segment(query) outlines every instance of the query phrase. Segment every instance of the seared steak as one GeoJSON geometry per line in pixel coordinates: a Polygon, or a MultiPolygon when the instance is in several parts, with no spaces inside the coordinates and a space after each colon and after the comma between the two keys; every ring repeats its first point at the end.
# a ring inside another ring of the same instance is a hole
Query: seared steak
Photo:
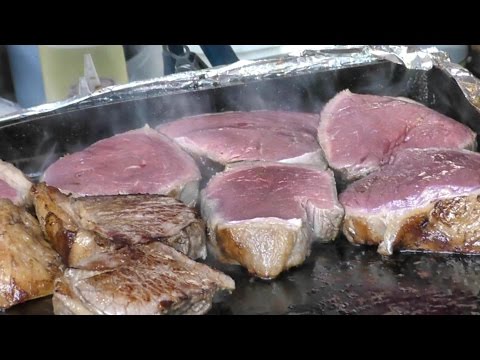
{"type": "Polygon", "coordinates": [[[5,309],[23,302],[52,294],[53,290],[54,280],[61,272],[61,261],[58,255],[43,238],[41,230],[37,220],[24,209],[14,205],[10,200],[0,198],[0,308],[5,309]]]}
{"type": "Polygon", "coordinates": [[[31,201],[29,191],[32,184],[21,171],[11,164],[0,160],[0,199],[8,199],[17,205],[30,205],[31,201]]]}
{"type": "Polygon", "coordinates": [[[251,112],[230,112],[207,114],[180,119],[157,127],[159,131],[176,140],[179,145],[189,152],[201,163],[204,174],[210,176],[228,164],[243,161],[277,161],[287,163],[306,164],[317,165],[321,168],[325,168],[326,164],[320,147],[317,140],[317,131],[319,116],[315,114],[279,111],[253,111],[251,112]]]}
{"type": "Polygon", "coordinates": [[[343,210],[338,202],[333,174],[329,171],[321,170],[314,166],[271,163],[245,163],[236,166],[213,177],[201,194],[201,209],[209,230],[210,244],[214,254],[223,262],[243,265],[251,273],[262,278],[274,278],[286,269],[302,264],[309,253],[311,240],[332,241],[337,235],[343,215],[343,210]]]}
{"type": "Polygon", "coordinates": [[[46,237],[62,257],[67,266],[74,266],[84,259],[95,253],[130,245],[155,241],[161,241],[195,259],[206,257],[205,233],[203,222],[198,219],[194,210],[175,199],[160,195],[123,195],[74,198],[65,195],[56,189],[42,183],[33,186],[32,191],[36,213],[46,237]]]}
{"type": "Polygon", "coordinates": [[[350,185],[340,196],[340,201],[345,209],[343,232],[352,243],[378,245],[379,254],[390,255],[395,249],[406,250],[420,250],[440,252],[480,253],[480,154],[465,150],[441,149],[409,149],[398,152],[391,164],[385,166],[380,170],[350,185]]]}
{"type": "Polygon", "coordinates": [[[234,281],[229,277],[204,265],[191,260],[170,247],[158,242],[145,245],[128,246],[116,251],[99,254],[81,263],[74,269],[67,269],[64,274],[56,283],[53,304],[55,314],[74,314],[83,315],[90,314],[113,315],[200,314],[206,313],[211,307],[214,295],[221,290],[233,291],[235,287],[234,281]]]}
{"type": "Polygon", "coordinates": [[[476,150],[476,136],[474,132],[464,125],[425,106],[408,99],[380,96],[354,94],[347,90],[341,92],[331,99],[322,111],[318,134],[320,144],[324,150],[327,161],[341,183],[348,183],[367,175],[387,163],[395,152],[408,148],[462,148],[476,150]]]}
{"type": "Polygon", "coordinates": [[[59,188],[62,192],[71,193],[75,196],[92,195],[149,194],[161,194],[170,195],[182,201],[188,205],[194,206],[198,196],[198,188],[201,177],[194,160],[171,140],[147,126],[146,127],[121,134],[102,140],[79,152],[65,156],[53,163],[44,173],[43,180],[48,184],[59,188]]]}

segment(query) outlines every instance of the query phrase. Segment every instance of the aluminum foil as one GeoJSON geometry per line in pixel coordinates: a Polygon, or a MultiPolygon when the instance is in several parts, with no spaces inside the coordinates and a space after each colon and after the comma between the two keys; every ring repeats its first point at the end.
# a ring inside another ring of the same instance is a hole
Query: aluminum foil
{"type": "Polygon", "coordinates": [[[391,61],[405,66],[410,69],[430,70],[434,66],[445,72],[455,80],[468,100],[480,112],[480,80],[474,76],[466,69],[460,65],[451,62],[449,56],[444,52],[440,51],[434,47],[423,49],[419,49],[415,47],[399,46],[371,46],[370,53],[379,58],[391,61]]]}
{"type": "Polygon", "coordinates": [[[240,61],[231,65],[190,72],[181,73],[145,81],[132,82],[125,85],[118,85],[101,89],[87,96],[68,99],[64,101],[46,104],[28,109],[12,114],[0,118],[0,122],[5,121],[10,122],[26,118],[33,115],[44,115],[55,112],[67,111],[90,106],[98,106],[114,102],[130,100],[188,91],[233,85],[258,80],[307,73],[313,71],[334,69],[365,64],[385,60],[400,64],[408,68],[428,70],[435,66],[450,75],[458,84],[469,101],[480,111],[480,81],[464,68],[451,62],[447,54],[434,47],[422,49],[410,46],[374,46],[352,45],[350,46],[334,46],[325,48],[321,50],[307,50],[275,58],[252,61],[240,61]]]}

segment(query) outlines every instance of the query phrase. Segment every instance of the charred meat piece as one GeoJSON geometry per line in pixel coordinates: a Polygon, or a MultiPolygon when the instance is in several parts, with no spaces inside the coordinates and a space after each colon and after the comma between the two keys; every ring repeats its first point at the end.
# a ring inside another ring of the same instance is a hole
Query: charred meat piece
{"type": "Polygon", "coordinates": [[[316,167],[305,165],[291,165],[275,163],[263,163],[249,164],[245,163],[234,167],[213,177],[201,194],[201,206],[202,214],[207,222],[211,247],[215,255],[223,262],[243,265],[251,273],[262,278],[274,278],[286,269],[302,264],[309,253],[311,240],[328,241],[335,239],[339,229],[344,211],[338,202],[334,177],[330,171],[321,170],[316,167]]]}
{"type": "Polygon", "coordinates": [[[206,240],[204,222],[200,220],[195,211],[179,201],[167,196],[153,195],[124,195],[120,196],[99,196],[78,198],[74,200],[73,205],[76,213],[80,215],[82,226],[118,243],[136,244],[154,241],[160,241],[175,248],[193,259],[206,258],[206,240]]]}
{"type": "Polygon", "coordinates": [[[16,205],[22,206],[23,205],[31,205],[30,193],[29,192],[32,184],[21,171],[11,164],[0,160],[0,199],[9,199],[16,205]]]}
{"type": "Polygon", "coordinates": [[[379,169],[383,165],[389,162],[391,156],[400,150],[410,148],[451,148],[475,150],[476,146],[476,137],[474,132],[464,125],[423,105],[406,98],[355,94],[347,90],[341,92],[331,99],[322,111],[318,134],[320,144],[324,150],[327,161],[342,185],[349,183],[379,169]]]}
{"type": "Polygon", "coordinates": [[[24,209],[17,206],[7,199],[0,199],[0,308],[5,309],[20,303],[52,294],[55,278],[60,275],[62,266],[60,257],[43,238],[42,232],[37,220],[24,209]]]}
{"type": "Polygon", "coordinates": [[[61,255],[65,263],[69,266],[75,266],[83,259],[95,253],[119,248],[124,246],[155,241],[161,241],[195,259],[206,257],[205,233],[203,221],[199,220],[194,210],[174,198],[160,195],[130,195],[100,196],[76,198],[66,196],[57,189],[41,183],[33,186],[32,191],[36,213],[46,237],[61,255]]]}
{"type": "Polygon", "coordinates": [[[181,200],[188,205],[194,206],[198,196],[198,188],[201,177],[197,166],[192,158],[169,138],[147,126],[143,128],[127,132],[102,140],[79,152],[65,156],[53,163],[44,173],[43,180],[48,184],[56,187],[65,193],[71,193],[75,196],[79,196],[131,194],[158,194],[169,195],[181,200]]]}
{"type": "Polygon", "coordinates": [[[90,314],[107,315],[145,315],[178,314],[205,314],[211,307],[214,295],[219,291],[224,290],[232,291],[235,287],[234,281],[228,276],[190,259],[162,243],[156,242],[148,244],[124,247],[120,250],[99,254],[83,262],[76,268],[67,269],[62,277],[56,282],[53,303],[55,314],[69,314],[86,315],[90,314]]]}
{"type": "Polygon", "coordinates": [[[389,256],[395,249],[404,250],[418,250],[453,253],[480,253],[480,154],[465,150],[441,149],[409,149],[398,152],[391,164],[384,166],[381,170],[351,184],[340,196],[340,201],[345,209],[343,232],[352,243],[378,245],[378,252],[389,256]]]}
{"type": "Polygon", "coordinates": [[[82,259],[90,256],[97,252],[105,251],[115,245],[111,241],[103,238],[92,231],[82,228],[80,219],[73,209],[73,199],[63,194],[59,190],[44,183],[32,185],[31,193],[36,214],[45,237],[56,251],[60,254],[64,262],[68,266],[73,266],[82,259]]]}
{"type": "Polygon", "coordinates": [[[319,121],[319,116],[315,114],[281,111],[253,111],[251,112],[230,112],[206,114],[181,119],[156,127],[159,131],[174,139],[181,146],[190,153],[200,162],[203,173],[208,177],[229,164],[244,161],[277,161],[287,163],[318,165],[322,169],[326,168],[326,163],[321,149],[317,140],[317,129],[319,121]]]}

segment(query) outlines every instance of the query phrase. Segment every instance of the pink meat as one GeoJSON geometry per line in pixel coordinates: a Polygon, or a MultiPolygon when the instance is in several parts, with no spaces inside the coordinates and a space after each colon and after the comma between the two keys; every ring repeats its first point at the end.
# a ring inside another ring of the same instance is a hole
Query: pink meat
{"type": "Polygon", "coordinates": [[[44,181],[48,184],[56,187],[65,192],[69,192],[79,195],[90,195],[141,194],[168,194],[172,192],[179,193],[187,184],[200,181],[200,173],[193,159],[173,142],[165,136],[150,128],[146,127],[114,136],[100,141],[82,151],[62,157],[50,166],[44,174],[44,181]]]}
{"type": "Polygon", "coordinates": [[[442,198],[467,195],[480,189],[480,154],[465,150],[443,149],[409,149],[398,153],[391,164],[384,166],[381,170],[351,184],[340,196],[340,201],[346,209],[358,212],[372,213],[377,211],[419,208],[431,202],[442,198]]]}
{"type": "Polygon", "coordinates": [[[204,194],[205,198],[216,203],[216,208],[224,221],[237,221],[258,218],[274,217],[287,220],[297,218],[303,218],[305,214],[305,204],[308,200],[318,208],[327,209],[333,208],[337,203],[336,191],[330,172],[320,170],[305,166],[300,166],[276,164],[271,164],[267,166],[254,166],[226,172],[216,176],[209,183],[204,194]]]}
{"type": "Polygon", "coordinates": [[[214,176],[202,192],[201,201],[202,216],[207,221],[211,253],[221,261],[230,264],[240,264],[256,276],[267,279],[274,278],[283,271],[303,263],[310,252],[310,245],[313,240],[324,242],[333,240],[337,236],[343,215],[343,209],[338,202],[334,176],[330,170],[322,170],[315,166],[261,162],[239,164],[214,176]]]}
{"type": "Polygon", "coordinates": [[[474,132],[464,125],[425,106],[407,99],[381,96],[353,94],[347,90],[336,95],[326,106],[322,112],[318,135],[320,144],[324,151],[329,165],[341,175],[343,181],[348,182],[366,175],[388,162],[391,156],[398,151],[407,148],[461,148],[474,149],[476,145],[474,132]]]}
{"type": "Polygon", "coordinates": [[[0,198],[11,200],[15,205],[22,206],[31,204],[30,189],[32,185],[31,181],[24,175],[22,171],[18,169],[12,164],[0,160],[0,198]]]}
{"type": "Polygon", "coordinates": [[[9,185],[4,181],[0,179],[0,198],[5,198],[10,200],[14,203],[17,199],[17,192],[14,188],[9,185]]]}
{"type": "MultiPolygon", "coordinates": [[[[215,162],[225,165],[229,163],[241,161],[279,161],[291,159],[321,151],[316,136],[319,116],[314,114],[276,111],[254,111],[252,112],[229,112],[203,115],[185,118],[159,126],[158,130],[176,140],[183,147],[198,156],[205,156],[215,162]]],[[[307,163],[312,160],[292,161],[298,163],[307,163]]]]}

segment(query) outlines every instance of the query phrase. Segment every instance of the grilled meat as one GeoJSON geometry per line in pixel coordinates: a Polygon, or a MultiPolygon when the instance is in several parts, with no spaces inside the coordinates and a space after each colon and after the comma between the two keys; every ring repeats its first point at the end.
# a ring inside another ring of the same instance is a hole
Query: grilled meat
{"type": "Polygon", "coordinates": [[[262,278],[274,278],[286,269],[302,264],[309,253],[311,240],[328,241],[333,240],[338,232],[344,211],[338,202],[333,174],[329,171],[321,170],[314,166],[259,162],[254,164],[241,164],[213,177],[202,192],[201,199],[202,214],[207,222],[212,250],[221,261],[241,265],[247,268],[250,273],[262,278]]]}
{"type": "Polygon", "coordinates": [[[205,314],[211,307],[214,295],[221,290],[233,291],[235,286],[234,282],[230,277],[188,258],[170,247],[158,242],[142,245],[135,245],[112,251],[98,254],[78,264],[77,268],[67,269],[62,277],[56,282],[53,303],[55,314],[139,315],[184,314],[205,314]]]}
{"type": "Polygon", "coordinates": [[[5,309],[20,303],[52,294],[55,277],[60,275],[62,266],[60,257],[43,238],[42,231],[37,220],[24,209],[13,204],[10,200],[0,198],[0,308],[5,309]]]}
{"type": "Polygon", "coordinates": [[[206,257],[205,233],[203,223],[196,215],[195,211],[174,198],[158,195],[130,195],[100,196],[77,198],[66,196],[57,189],[42,183],[33,186],[32,191],[36,213],[46,237],[62,257],[67,266],[74,266],[82,260],[96,253],[119,248],[124,246],[155,241],[161,241],[195,259],[206,257]]]}

